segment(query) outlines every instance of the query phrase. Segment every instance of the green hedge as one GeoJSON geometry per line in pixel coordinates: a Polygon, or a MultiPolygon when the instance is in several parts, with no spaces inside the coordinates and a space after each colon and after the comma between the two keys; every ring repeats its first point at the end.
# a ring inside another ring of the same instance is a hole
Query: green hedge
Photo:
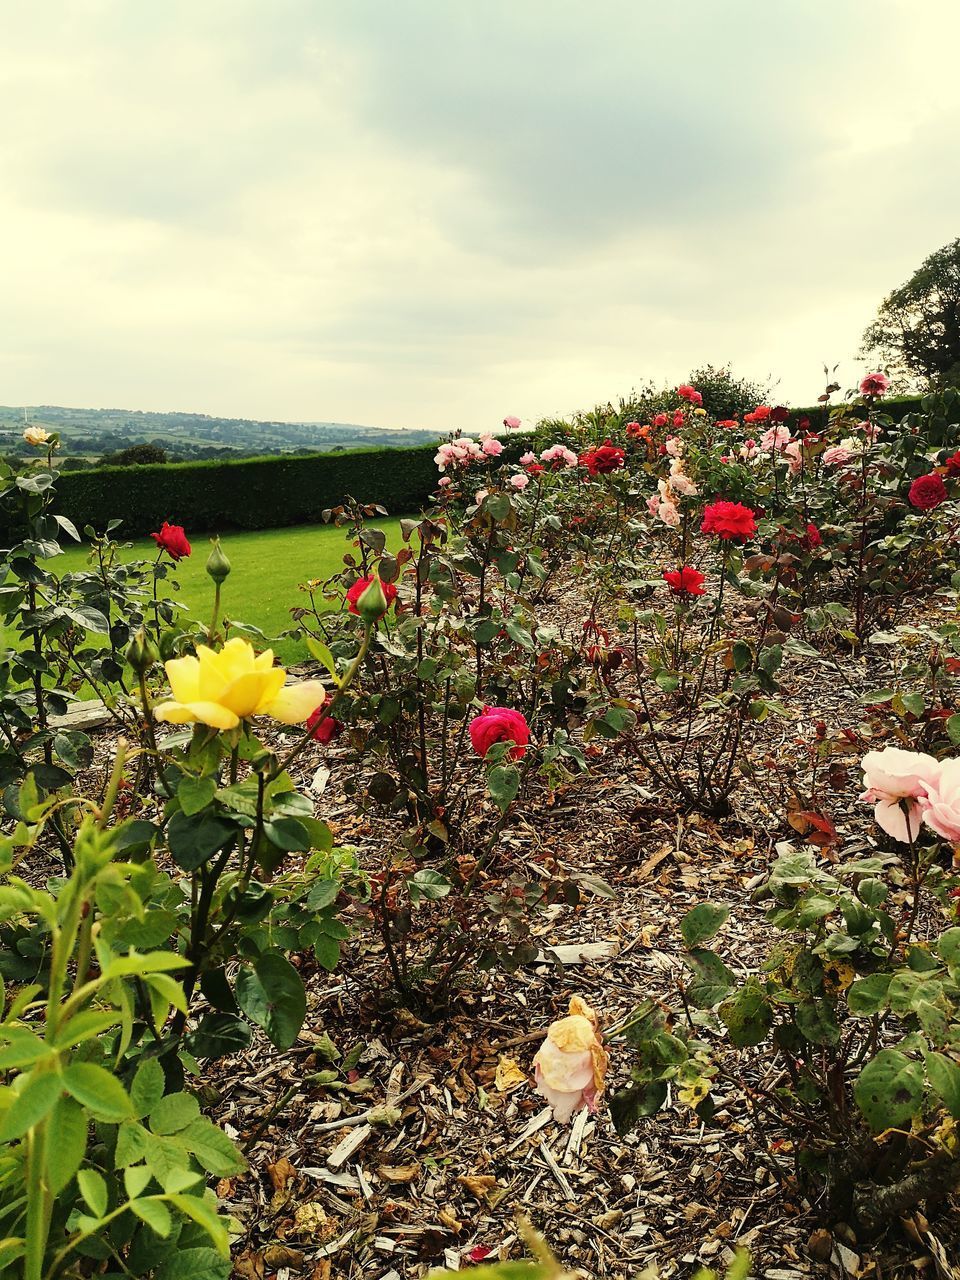
{"type": "MultiPolygon", "coordinates": [[[[887,415],[898,422],[909,413],[918,413],[922,411],[921,404],[922,396],[901,396],[884,398],[878,402],[878,411],[887,415]]],[[[813,425],[825,420],[824,405],[816,405],[809,407],[790,410],[789,424],[793,427],[800,418],[808,417],[813,425]]],[[[826,406],[827,410],[838,407],[838,401],[833,404],[826,406]]]]}
{"type": "MultiPolygon", "coordinates": [[[[434,489],[439,475],[433,460],[437,445],[404,448],[359,450],[306,457],[270,457],[240,460],[103,468],[62,474],[57,483],[57,511],[70,518],[80,529],[89,524],[102,531],[110,519],[121,519],[123,536],[142,535],[158,529],[164,519],[184,526],[192,532],[265,528],[319,522],[324,509],[338,505],[347,494],[363,502],[378,502],[392,514],[419,512],[434,489]]],[[[528,445],[515,437],[506,443],[501,460],[514,461],[528,445]]]]}

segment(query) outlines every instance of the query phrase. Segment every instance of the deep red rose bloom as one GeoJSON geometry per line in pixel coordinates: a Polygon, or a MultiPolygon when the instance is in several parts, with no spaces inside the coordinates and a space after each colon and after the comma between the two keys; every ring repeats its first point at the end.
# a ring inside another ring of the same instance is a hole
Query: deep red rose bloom
{"type": "Polygon", "coordinates": [[[960,475],[960,449],[951,456],[946,459],[944,464],[946,471],[949,476],[956,476],[960,475]]]}
{"type": "MultiPolygon", "coordinates": [[[[359,616],[357,604],[360,598],[374,580],[373,576],[360,577],[350,588],[346,595],[349,612],[359,616]]],[[[381,581],[383,592],[386,599],[388,610],[397,596],[397,589],[394,584],[381,581]]]]}
{"type": "Polygon", "coordinates": [[[539,463],[534,462],[526,464],[525,471],[532,476],[539,475],[545,471],[545,467],[539,463]]]}
{"type": "Polygon", "coordinates": [[[327,700],[311,713],[306,722],[306,726],[313,739],[321,743],[327,743],[340,734],[343,726],[338,720],[327,715],[325,711],[327,700]]]}
{"type": "Polygon", "coordinates": [[[948,498],[948,494],[940,474],[931,473],[919,477],[912,482],[908,494],[909,501],[915,507],[921,510],[930,510],[935,508],[948,498]]]}
{"type": "Polygon", "coordinates": [[[772,422],[779,423],[786,421],[789,416],[789,410],[783,406],[777,406],[771,409],[769,417],[772,422]]]}
{"type": "Polygon", "coordinates": [[[802,547],[807,550],[812,550],[821,546],[823,542],[822,536],[816,526],[812,523],[807,523],[805,535],[800,538],[800,542],[802,547]]]}
{"type": "Polygon", "coordinates": [[[692,385],[686,384],[682,384],[676,388],[679,397],[693,403],[695,402],[695,398],[700,394],[694,389],[692,385]]]}
{"type": "Polygon", "coordinates": [[[159,533],[154,532],[150,534],[161,551],[165,551],[176,561],[191,555],[191,546],[182,526],[171,525],[164,520],[159,533]]]}
{"type": "Polygon", "coordinates": [[[718,420],[715,426],[726,429],[735,429],[740,425],[737,419],[731,419],[727,420],[718,420]]]}
{"type": "Polygon", "coordinates": [[[883,395],[889,387],[889,379],[881,373],[868,374],[861,382],[859,388],[862,396],[878,397],[883,395]]]}
{"type": "Polygon", "coordinates": [[[694,568],[685,566],[677,571],[664,571],[663,576],[673,594],[691,596],[704,594],[705,575],[694,568]]]}
{"type": "Polygon", "coordinates": [[[470,722],[469,729],[472,745],[479,756],[485,757],[491,746],[498,742],[514,742],[514,747],[509,754],[512,759],[521,759],[525,754],[526,746],[530,739],[529,728],[523,715],[513,709],[485,706],[482,712],[470,722]]]}
{"type": "Polygon", "coordinates": [[[809,431],[811,425],[809,417],[805,416],[800,419],[797,425],[799,432],[805,432],[809,431]]]}
{"type": "Polygon", "coordinates": [[[761,405],[755,408],[752,412],[744,415],[744,422],[756,423],[766,421],[771,415],[772,411],[769,406],[761,405]]]}
{"type": "Polygon", "coordinates": [[[604,444],[581,454],[579,460],[581,464],[585,466],[591,475],[607,474],[623,466],[625,458],[624,450],[617,447],[608,439],[604,444]]]}
{"type": "Polygon", "coordinates": [[[756,532],[755,512],[742,504],[721,500],[708,505],[705,509],[701,526],[701,532],[716,534],[722,541],[737,540],[745,540],[756,532]]]}

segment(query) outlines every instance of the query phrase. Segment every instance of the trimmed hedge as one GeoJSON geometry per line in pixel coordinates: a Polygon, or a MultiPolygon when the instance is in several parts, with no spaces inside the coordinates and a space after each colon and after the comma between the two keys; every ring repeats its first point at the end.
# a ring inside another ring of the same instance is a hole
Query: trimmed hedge
{"type": "MultiPolygon", "coordinates": [[[[319,522],[324,509],[339,505],[348,494],[363,502],[379,503],[392,514],[419,512],[436,486],[438,473],[433,460],[437,445],[404,448],[366,449],[302,457],[279,456],[240,460],[102,468],[61,474],[57,484],[57,510],[81,529],[88,524],[101,531],[111,519],[122,519],[122,536],[143,535],[158,529],[164,519],[198,532],[232,529],[258,529],[319,522]]],[[[521,440],[507,440],[500,461],[514,461],[527,446],[521,440]]]]}
{"type": "MultiPolygon", "coordinates": [[[[877,410],[898,422],[907,414],[922,412],[922,396],[902,396],[900,397],[886,397],[877,402],[877,410]]],[[[792,428],[800,418],[809,417],[812,425],[824,420],[824,405],[816,405],[812,407],[792,409],[788,421],[792,428]]],[[[827,406],[826,409],[835,408],[844,402],[840,401],[827,406]]]]}

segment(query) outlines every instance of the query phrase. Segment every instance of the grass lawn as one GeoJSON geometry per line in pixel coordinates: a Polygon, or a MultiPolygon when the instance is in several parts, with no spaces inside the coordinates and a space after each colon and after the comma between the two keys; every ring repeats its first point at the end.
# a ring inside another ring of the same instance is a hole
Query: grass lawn
{"type": "MultiPolygon", "coordinates": [[[[233,568],[223,587],[222,600],[225,616],[257,626],[272,639],[291,625],[289,610],[307,599],[297,588],[308,579],[326,579],[342,567],[342,557],[348,549],[347,531],[326,524],[250,532],[226,533],[220,542],[233,568]]],[[[208,621],[213,601],[213,584],[204,569],[211,543],[202,534],[192,541],[193,555],[181,562],[173,572],[181,587],[176,596],[198,620],[208,621]]],[[[65,553],[50,564],[59,575],[86,568],[87,550],[65,541],[65,553]]],[[[308,655],[304,644],[285,639],[273,646],[281,661],[287,664],[302,660],[308,655]]],[[[131,559],[154,558],[157,549],[150,538],[136,541],[125,557],[131,559]]],[[[387,533],[390,546],[398,540],[398,519],[386,519],[376,522],[387,533]]]]}

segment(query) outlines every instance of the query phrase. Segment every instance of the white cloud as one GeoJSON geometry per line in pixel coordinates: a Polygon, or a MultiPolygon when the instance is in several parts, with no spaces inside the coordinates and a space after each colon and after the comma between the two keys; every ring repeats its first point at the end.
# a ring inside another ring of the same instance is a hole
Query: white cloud
{"type": "Polygon", "coordinates": [[[921,12],[896,0],[844,4],[625,0],[465,4],[225,0],[134,7],[117,0],[55,0],[6,13],[0,160],[4,181],[0,401],[188,409],[245,416],[338,419],[388,425],[479,428],[515,412],[528,419],[613,397],[648,377],[677,380],[699,363],[731,361],[743,375],[780,377],[782,393],[797,403],[818,393],[821,362],[841,360],[850,379],[860,334],[882,296],[959,229],[953,221],[960,183],[951,160],[960,100],[951,64],[960,18],[950,0],[932,0],[921,12]]]}

